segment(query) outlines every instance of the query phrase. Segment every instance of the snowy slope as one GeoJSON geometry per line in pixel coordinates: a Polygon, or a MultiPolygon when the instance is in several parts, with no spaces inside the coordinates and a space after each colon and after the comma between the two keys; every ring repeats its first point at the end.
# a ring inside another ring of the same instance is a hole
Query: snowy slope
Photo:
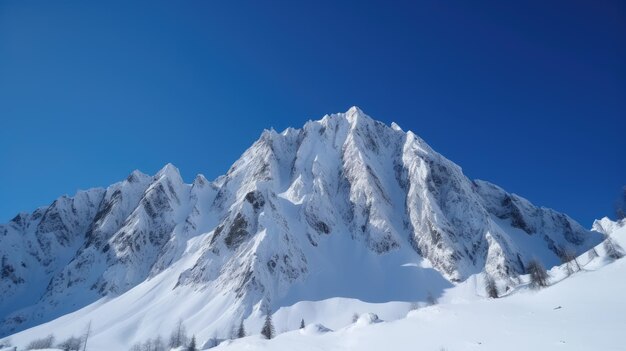
{"type": "MultiPolygon", "coordinates": [[[[558,264],[565,249],[579,254],[598,244],[604,235],[586,230],[565,215],[537,206],[488,182],[468,180],[459,167],[436,152],[414,134],[376,122],[354,106],[349,111],[309,122],[301,129],[290,128],[281,133],[266,130],[225,175],[212,182],[200,175],[190,184],[185,184],[176,168],[168,164],[153,177],[134,171],[127,179],[108,188],[83,191],[72,198],[64,197],[30,214],[20,214],[8,224],[0,226],[0,254],[3,258],[0,303],[0,335],[5,335],[61,317],[45,325],[27,331],[27,335],[50,328],[59,334],[76,334],[92,319],[95,345],[129,345],[150,336],[167,333],[181,317],[198,336],[225,335],[243,318],[254,329],[264,305],[280,314],[295,306],[315,311],[333,308],[338,320],[329,327],[337,328],[357,310],[374,309],[389,319],[399,318],[412,302],[425,301],[428,294],[440,296],[444,291],[484,271],[498,278],[511,288],[517,286],[510,278],[524,273],[527,260],[537,258],[549,268],[558,264]]],[[[284,328],[291,328],[300,318],[293,316],[284,328]]]]}
{"type": "MultiPolygon", "coordinates": [[[[617,278],[626,276],[626,260],[613,261],[605,257],[601,244],[597,249],[600,257],[590,262],[584,254],[579,259],[584,266],[584,270],[566,278],[562,267],[557,267],[550,272],[555,285],[538,291],[521,287],[515,294],[499,299],[467,300],[467,291],[477,288],[469,281],[451,290],[443,303],[409,312],[407,318],[391,322],[375,323],[359,320],[356,324],[347,326],[333,332],[319,332],[312,324],[304,330],[296,330],[285,333],[270,341],[265,340],[256,335],[220,345],[216,350],[238,351],[243,350],[375,350],[389,349],[398,350],[480,350],[484,351],[515,350],[626,350],[626,340],[623,336],[623,331],[626,327],[626,306],[622,292],[626,290],[626,280],[617,278]]],[[[626,246],[626,220],[620,224],[603,219],[604,224],[612,227],[611,235],[621,246],[626,246]]]]}
{"type": "MultiPolygon", "coordinates": [[[[526,287],[527,277],[522,275],[514,289],[499,299],[485,299],[480,276],[475,276],[446,290],[436,306],[420,305],[420,309],[412,310],[411,304],[402,302],[366,303],[355,299],[337,298],[314,302],[305,301],[277,310],[273,317],[279,336],[271,341],[264,340],[258,335],[263,317],[256,316],[246,320],[246,328],[251,336],[239,340],[223,342],[216,350],[379,350],[383,348],[398,350],[412,350],[416,348],[428,350],[537,350],[623,350],[626,343],[620,332],[626,325],[626,309],[621,292],[626,288],[626,281],[616,278],[626,275],[626,259],[615,261],[608,258],[602,244],[595,248],[599,256],[591,260],[586,252],[577,259],[584,269],[568,277],[564,266],[556,266],[550,272],[552,286],[541,290],[533,290],[526,287]],[[298,330],[301,318],[308,322],[305,330],[298,330]],[[376,313],[380,321],[373,323],[370,313],[376,313]],[[351,322],[354,312],[361,317],[356,323],[351,322]]],[[[34,338],[51,333],[63,337],[82,332],[87,322],[92,319],[100,321],[90,342],[90,350],[127,349],[133,339],[146,340],[159,334],[165,336],[174,328],[175,320],[172,316],[178,308],[198,309],[194,317],[187,320],[188,329],[193,330],[202,344],[215,336],[221,339],[227,336],[208,332],[202,328],[218,315],[216,311],[203,309],[201,299],[192,293],[177,296],[179,305],[163,304],[164,300],[153,295],[153,291],[163,282],[141,288],[151,292],[134,289],[117,300],[95,305],[38,327],[13,335],[12,340],[19,346],[34,338]]],[[[626,248],[626,220],[620,224],[612,224],[615,231],[608,233],[617,242],[626,248]]]]}

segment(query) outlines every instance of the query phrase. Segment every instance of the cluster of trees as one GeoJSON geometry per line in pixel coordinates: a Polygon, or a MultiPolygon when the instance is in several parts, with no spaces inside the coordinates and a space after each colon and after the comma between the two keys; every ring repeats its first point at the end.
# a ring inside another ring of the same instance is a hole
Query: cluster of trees
{"type": "Polygon", "coordinates": [[[175,328],[170,335],[169,344],[170,348],[176,348],[184,346],[188,343],[188,338],[185,326],[180,318],[175,328]]]}
{"type": "Polygon", "coordinates": [[[167,345],[159,335],[153,339],[149,339],[141,343],[137,343],[131,347],[130,351],[166,351],[172,348],[178,348],[183,347],[185,351],[198,351],[196,343],[195,335],[189,338],[182,320],[179,320],[170,335],[167,345]]]}
{"type": "Polygon", "coordinates": [[[153,339],[149,339],[142,343],[137,343],[131,347],[130,351],[167,351],[166,346],[161,337],[160,336],[153,339]]]}
{"type": "MultiPolygon", "coordinates": [[[[64,351],[87,351],[87,344],[88,340],[91,330],[91,321],[87,327],[86,332],[80,337],[71,336],[68,338],[60,342],[55,344],[55,337],[51,334],[43,338],[33,340],[26,346],[26,350],[35,350],[55,348],[60,349],[64,351]]],[[[8,345],[4,347],[11,347],[8,345]]],[[[5,345],[0,345],[1,347],[5,345]]]]}
{"type": "MultiPolygon", "coordinates": [[[[185,351],[198,351],[195,336],[189,338],[182,320],[179,320],[176,326],[170,335],[169,342],[166,344],[161,337],[150,339],[142,343],[136,343],[129,351],[165,351],[171,348],[178,348],[183,347],[185,351]]],[[[265,321],[261,330],[261,335],[267,339],[272,339],[277,335],[272,320],[272,315],[267,308],[265,315],[265,321]]],[[[243,321],[241,321],[238,326],[233,328],[230,337],[231,339],[244,338],[247,334],[243,321]]],[[[206,344],[211,347],[217,346],[219,340],[215,336],[206,344]]],[[[300,328],[304,328],[305,324],[304,319],[301,320],[300,328]]]]}
{"type": "Polygon", "coordinates": [[[65,340],[60,343],[56,346],[64,351],[78,351],[82,349],[84,345],[83,340],[83,338],[71,336],[65,340]]]}
{"type": "Polygon", "coordinates": [[[55,337],[51,334],[47,336],[42,338],[33,340],[28,344],[26,348],[27,350],[31,350],[48,349],[54,347],[55,337]]]}
{"type": "MultiPolygon", "coordinates": [[[[537,289],[545,287],[549,285],[550,275],[541,262],[536,259],[531,259],[526,265],[526,273],[529,274],[531,287],[537,289]]],[[[565,265],[566,272],[568,276],[582,269],[575,251],[570,248],[561,248],[559,251],[559,256],[563,265],[565,265]]],[[[606,236],[603,245],[607,257],[615,260],[620,259],[626,256],[624,249],[609,236],[606,236]]],[[[486,275],[484,282],[484,288],[489,298],[499,298],[499,292],[495,281],[492,276],[486,275]]],[[[589,261],[599,257],[596,249],[592,248],[587,253],[589,261]]]]}
{"type": "Polygon", "coordinates": [[[581,271],[581,267],[577,259],[576,253],[572,248],[560,249],[560,257],[561,263],[565,265],[567,275],[569,276],[575,272],[581,271]]]}
{"type": "MultiPolygon", "coordinates": [[[[167,343],[161,336],[141,342],[137,343],[130,348],[130,351],[166,351],[172,348],[178,348],[182,347],[186,351],[198,351],[195,335],[189,338],[185,327],[180,319],[171,333],[167,343]]],[[[90,332],[90,324],[85,334],[81,337],[70,337],[55,345],[55,338],[52,334],[43,338],[32,340],[25,349],[27,350],[38,350],[43,349],[58,348],[64,351],[86,351],[87,340],[90,332]]],[[[272,339],[277,335],[272,320],[272,314],[268,308],[265,314],[265,321],[261,330],[261,335],[267,339],[272,339]]],[[[238,327],[233,329],[231,339],[242,338],[246,336],[246,331],[242,320],[238,327]]],[[[0,343],[0,348],[6,348],[11,347],[11,343],[9,339],[3,339],[0,343]]],[[[208,343],[211,346],[217,346],[219,340],[215,337],[208,343]]],[[[304,328],[305,324],[304,319],[301,319],[300,328],[304,328]]]]}
{"type": "MultiPolygon", "coordinates": [[[[537,259],[531,259],[526,265],[526,271],[530,278],[530,286],[534,288],[541,288],[549,285],[549,274],[542,264],[537,259]]],[[[483,286],[488,297],[491,298],[500,298],[500,293],[496,281],[491,275],[486,274],[483,282],[483,286]]],[[[575,259],[568,256],[567,263],[575,259]]],[[[581,268],[576,261],[576,267],[581,268]]]]}

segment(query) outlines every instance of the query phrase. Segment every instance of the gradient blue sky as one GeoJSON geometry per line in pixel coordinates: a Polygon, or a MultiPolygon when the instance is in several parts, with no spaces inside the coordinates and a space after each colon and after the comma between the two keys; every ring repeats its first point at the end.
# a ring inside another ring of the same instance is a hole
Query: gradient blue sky
{"type": "Polygon", "coordinates": [[[468,177],[489,180],[540,205],[566,212],[587,227],[597,218],[612,213],[613,203],[626,179],[626,4],[622,1],[418,1],[414,2],[256,1],[1,1],[0,12],[0,223],[21,211],[31,211],[63,194],[120,181],[135,168],[152,174],[169,161],[178,166],[187,182],[198,172],[212,179],[221,174],[255,141],[264,128],[300,127],[306,121],[356,105],[375,118],[387,123],[394,121],[424,138],[434,148],[463,167],[468,177]]]}

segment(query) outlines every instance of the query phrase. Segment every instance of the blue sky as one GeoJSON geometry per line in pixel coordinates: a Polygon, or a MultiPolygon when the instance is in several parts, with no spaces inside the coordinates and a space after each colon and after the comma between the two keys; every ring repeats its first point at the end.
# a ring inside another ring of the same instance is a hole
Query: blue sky
{"type": "Polygon", "coordinates": [[[394,121],[421,136],[437,150],[463,167],[468,177],[489,180],[536,203],[568,213],[587,227],[594,218],[613,213],[613,203],[626,180],[626,3],[619,1],[534,1],[522,2],[444,1],[392,2],[191,1],[99,2],[2,1],[0,7],[0,223],[18,213],[47,204],[60,195],[121,180],[135,168],[152,174],[169,161],[179,167],[187,182],[198,172],[212,179],[224,172],[266,127],[281,130],[356,105],[375,118],[387,123],[394,121]]]}

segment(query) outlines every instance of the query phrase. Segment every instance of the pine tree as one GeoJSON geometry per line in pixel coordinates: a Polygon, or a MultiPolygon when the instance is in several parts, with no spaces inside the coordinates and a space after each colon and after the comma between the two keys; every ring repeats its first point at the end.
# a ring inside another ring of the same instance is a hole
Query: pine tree
{"type": "Polygon", "coordinates": [[[185,328],[182,322],[182,319],[179,319],[175,329],[172,332],[170,336],[169,346],[172,348],[176,348],[184,345],[187,341],[187,337],[185,328]]]}
{"type": "Polygon", "coordinates": [[[275,330],[272,321],[271,312],[268,311],[266,315],[265,322],[261,331],[261,334],[267,339],[272,339],[275,335],[275,330]]]}
{"type": "Polygon", "coordinates": [[[548,282],[549,276],[546,270],[540,262],[534,259],[531,259],[526,266],[527,271],[530,276],[530,283],[531,287],[535,288],[539,288],[548,286],[548,282]]]}
{"type": "Polygon", "coordinates": [[[245,328],[244,327],[243,320],[242,320],[239,326],[237,333],[237,338],[242,338],[246,336],[245,328]]]}
{"type": "Polygon", "coordinates": [[[52,348],[54,344],[55,337],[51,334],[47,336],[47,337],[31,341],[26,348],[26,350],[31,350],[48,349],[52,348]]]}
{"type": "Polygon", "coordinates": [[[499,295],[496,283],[494,279],[490,275],[486,275],[484,283],[487,294],[490,298],[497,298],[500,296],[499,295]]]}
{"type": "Polygon", "coordinates": [[[198,351],[197,347],[196,346],[196,342],[195,335],[193,335],[189,344],[186,350],[189,351],[198,351]]]}
{"type": "Polygon", "coordinates": [[[300,325],[300,329],[304,329],[305,328],[305,324],[304,319],[302,319],[300,325]]]}

